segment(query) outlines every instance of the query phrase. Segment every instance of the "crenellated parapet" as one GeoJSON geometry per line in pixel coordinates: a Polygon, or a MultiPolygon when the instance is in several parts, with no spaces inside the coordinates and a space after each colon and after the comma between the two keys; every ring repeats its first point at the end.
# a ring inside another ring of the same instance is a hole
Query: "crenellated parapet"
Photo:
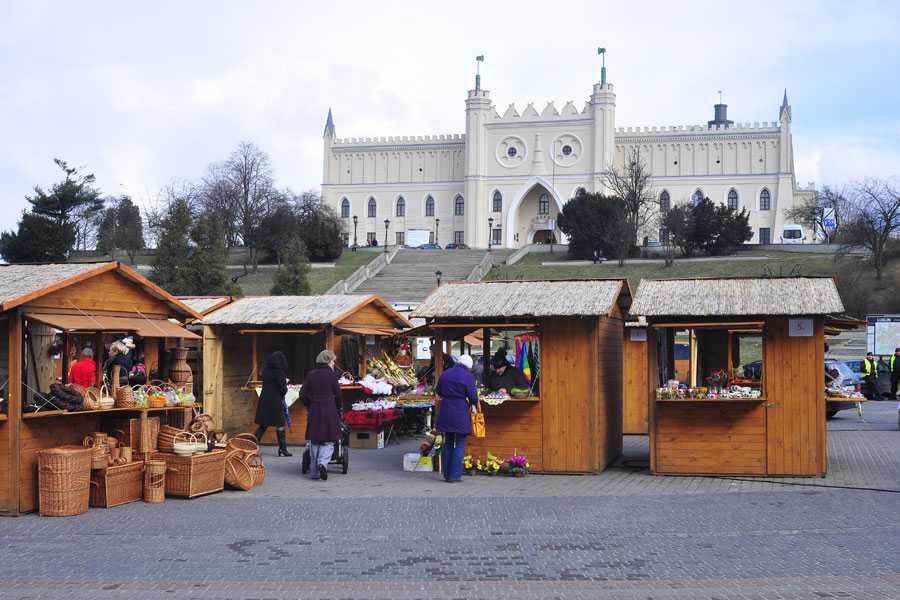
{"type": "Polygon", "coordinates": [[[706,125],[686,125],[627,127],[617,127],[615,132],[617,135],[630,134],[662,134],[669,133],[676,134],[709,132],[720,133],[729,133],[760,132],[758,131],[770,132],[779,129],[779,123],[775,121],[770,122],[758,122],[736,123],[732,126],[725,128],[711,128],[706,125]]]}
{"type": "Polygon", "coordinates": [[[566,102],[562,109],[558,109],[551,99],[539,113],[533,103],[528,103],[520,113],[514,102],[509,104],[502,114],[493,106],[489,123],[495,123],[502,122],[517,123],[533,121],[546,121],[580,119],[591,119],[588,103],[580,113],[572,101],[566,102]]]}
{"type": "Polygon", "coordinates": [[[461,145],[465,143],[465,134],[437,134],[439,135],[405,136],[363,137],[338,138],[334,140],[333,147],[351,147],[412,146],[433,145],[437,146],[451,144],[461,145]]]}

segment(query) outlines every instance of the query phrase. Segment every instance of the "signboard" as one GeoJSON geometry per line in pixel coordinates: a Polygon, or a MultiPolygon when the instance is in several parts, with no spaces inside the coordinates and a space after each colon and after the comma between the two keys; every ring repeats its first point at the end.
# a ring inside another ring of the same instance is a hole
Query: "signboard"
{"type": "Polygon", "coordinates": [[[878,356],[886,356],[894,353],[894,349],[900,347],[900,315],[868,315],[866,319],[867,321],[867,351],[875,353],[878,356]]]}
{"type": "Polygon", "coordinates": [[[430,338],[426,337],[417,337],[416,340],[416,360],[430,360],[431,356],[430,347],[430,338]]]}
{"type": "Polygon", "coordinates": [[[631,328],[630,331],[630,340],[634,342],[647,342],[647,332],[646,328],[631,328]]]}
{"type": "Polygon", "coordinates": [[[832,230],[836,228],[837,224],[836,219],[835,212],[834,208],[824,208],[823,211],[823,221],[822,219],[823,228],[827,230],[832,230]]]}
{"type": "Polygon", "coordinates": [[[430,242],[431,230],[425,229],[406,229],[405,244],[410,247],[414,248],[424,244],[428,244],[430,242]]]}
{"type": "Polygon", "coordinates": [[[812,337],[814,330],[813,319],[807,318],[798,318],[796,319],[789,319],[789,337],[812,337]]]}

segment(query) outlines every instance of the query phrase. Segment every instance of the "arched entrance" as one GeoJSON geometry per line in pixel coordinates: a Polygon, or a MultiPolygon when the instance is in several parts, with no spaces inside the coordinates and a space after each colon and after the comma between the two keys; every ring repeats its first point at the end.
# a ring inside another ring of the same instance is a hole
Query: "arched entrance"
{"type": "Polygon", "coordinates": [[[533,243],[566,243],[566,238],[558,229],[557,221],[559,213],[562,209],[563,203],[549,182],[540,177],[534,177],[523,187],[507,212],[505,238],[507,247],[516,248],[533,243]]]}

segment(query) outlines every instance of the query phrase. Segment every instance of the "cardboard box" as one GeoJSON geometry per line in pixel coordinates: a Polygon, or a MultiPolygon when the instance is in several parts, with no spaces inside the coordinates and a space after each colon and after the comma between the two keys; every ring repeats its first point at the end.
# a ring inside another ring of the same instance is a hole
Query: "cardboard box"
{"type": "Polygon", "coordinates": [[[385,444],[385,435],[383,430],[352,430],[350,433],[350,442],[349,444],[351,448],[368,449],[383,449],[385,444]]]}

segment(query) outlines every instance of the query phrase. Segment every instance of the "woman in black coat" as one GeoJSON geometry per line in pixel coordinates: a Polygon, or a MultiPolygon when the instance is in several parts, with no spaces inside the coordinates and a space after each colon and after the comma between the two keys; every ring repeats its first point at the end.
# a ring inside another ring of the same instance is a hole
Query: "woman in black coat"
{"type": "Polygon", "coordinates": [[[332,456],[335,442],[341,439],[341,425],[339,411],[341,400],[341,392],[338,376],[334,371],[335,353],[324,349],[316,358],[316,367],[307,374],[300,393],[301,400],[308,410],[306,437],[311,464],[318,468],[313,469],[313,478],[327,480],[327,466],[332,456]]]}
{"type": "Polygon", "coordinates": [[[256,413],[255,422],[258,426],[255,433],[256,438],[261,441],[266,429],[270,426],[275,426],[279,447],[277,456],[293,456],[287,449],[285,428],[287,409],[285,402],[285,396],[287,392],[287,360],[283,352],[277,350],[267,357],[262,373],[262,388],[256,413]]]}

